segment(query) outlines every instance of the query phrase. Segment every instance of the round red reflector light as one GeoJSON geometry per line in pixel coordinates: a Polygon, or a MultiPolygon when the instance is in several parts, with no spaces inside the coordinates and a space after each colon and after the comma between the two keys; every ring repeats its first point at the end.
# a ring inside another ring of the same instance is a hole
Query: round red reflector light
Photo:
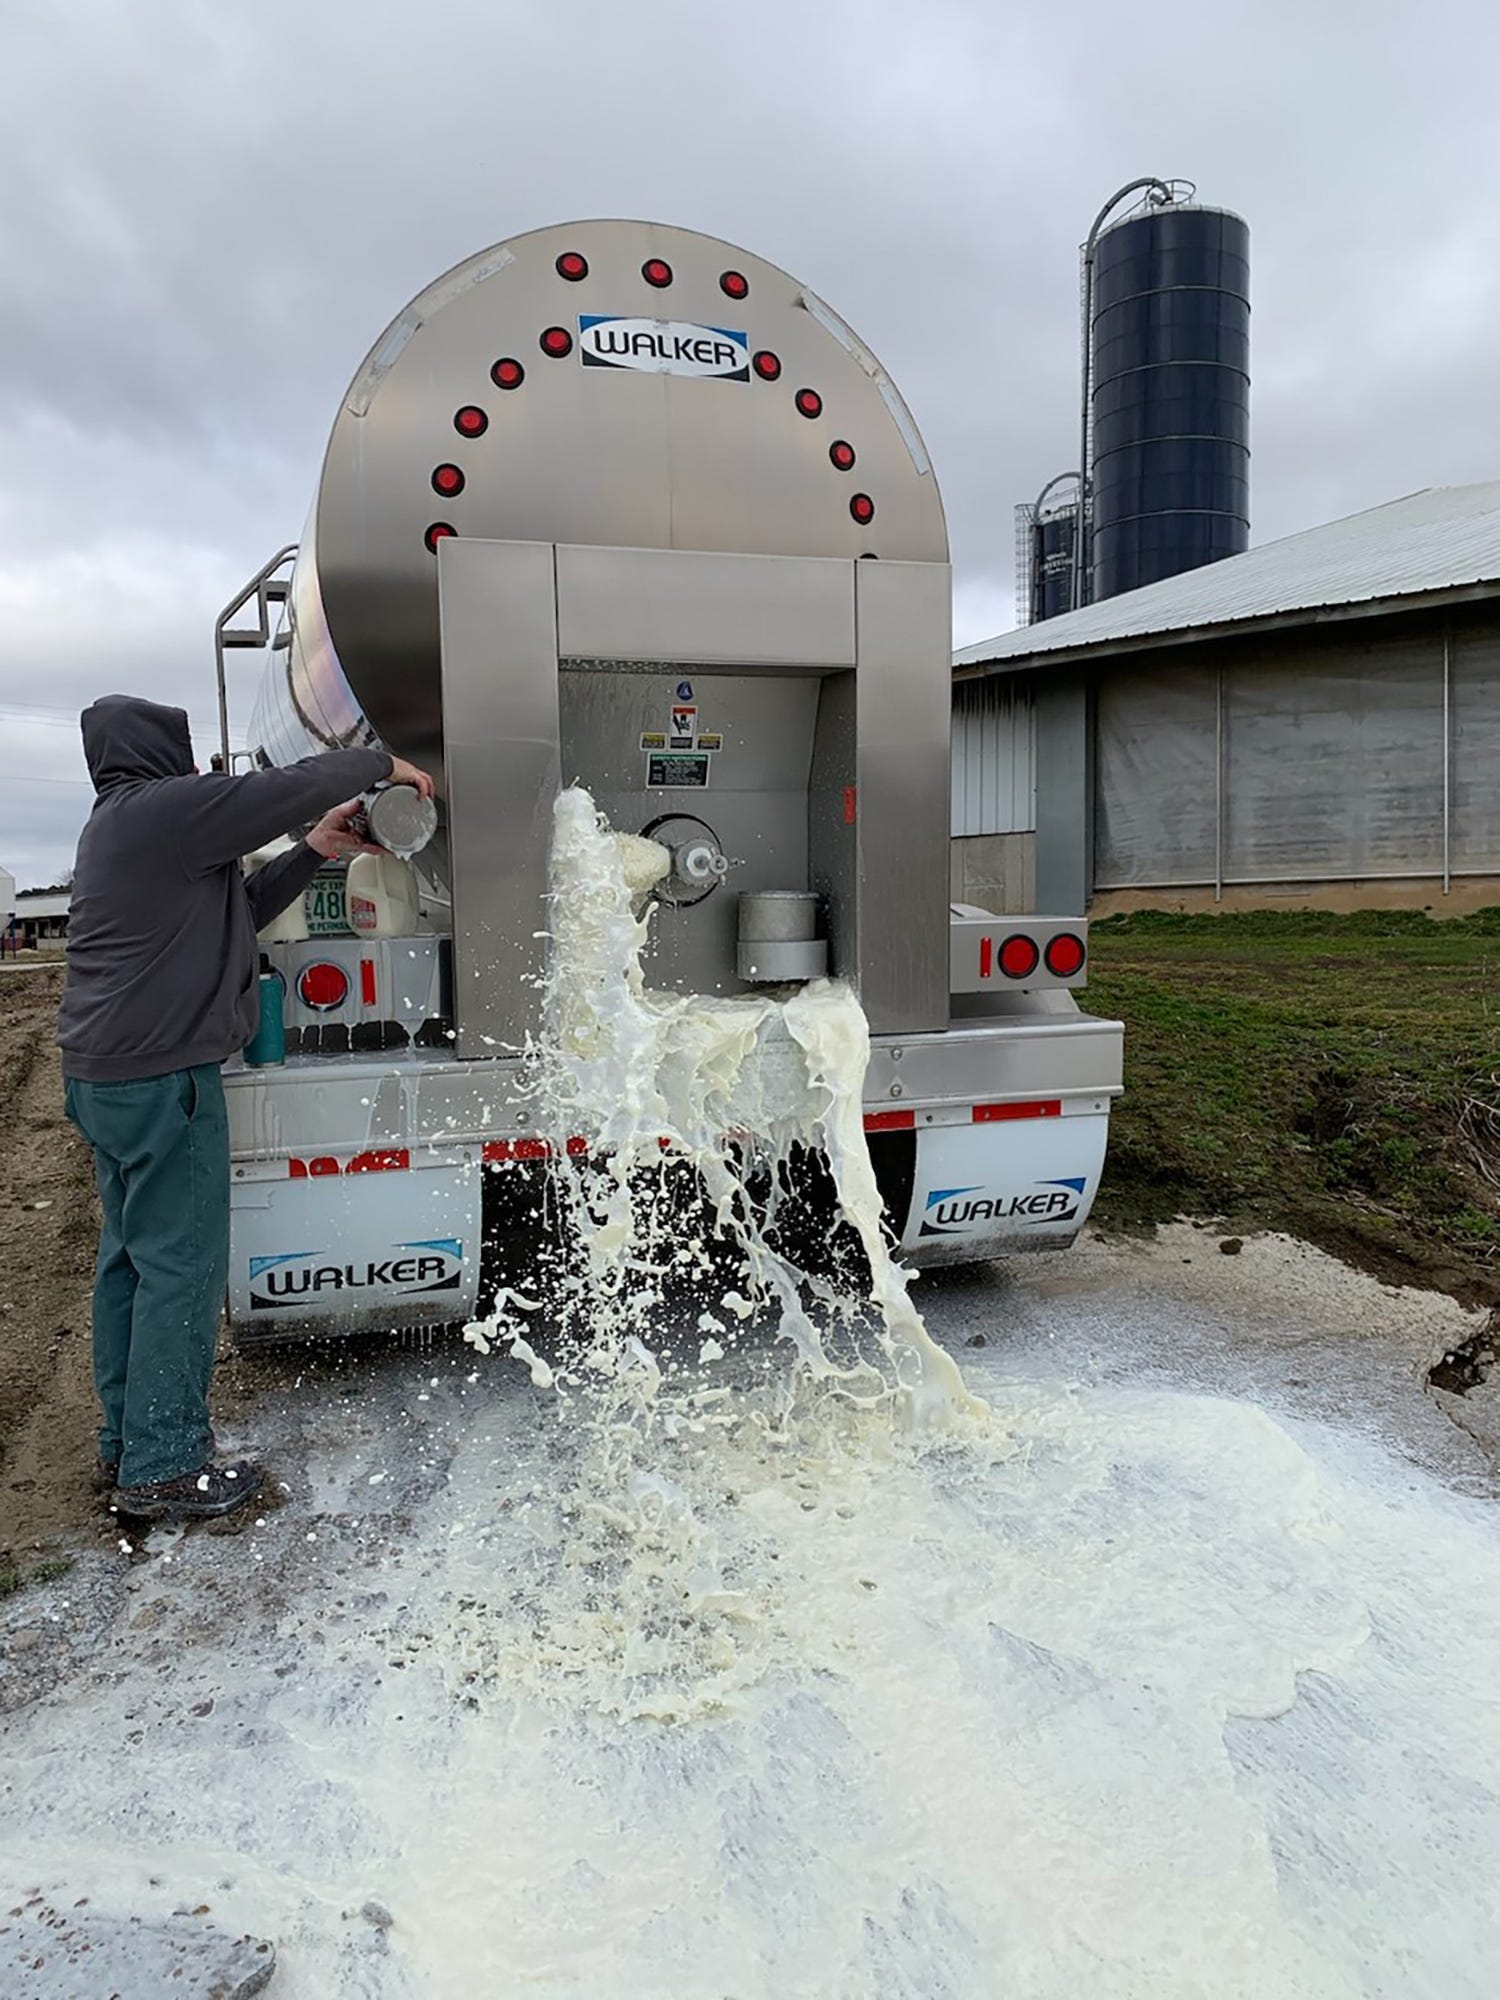
{"type": "Polygon", "coordinates": [[[673,282],[673,273],[669,264],[661,259],[653,258],[647,260],[642,267],[642,275],[648,284],[658,289],[668,287],[673,282]]]}
{"type": "Polygon", "coordinates": [[[873,520],[875,512],[875,504],[869,494],[859,493],[853,496],[849,504],[851,514],[856,521],[862,525],[866,525],[873,520]]]}
{"type": "Polygon", "coordinates": [[[800,414],[809,419],[817,418],[821,415],[823,406],[821,397],[816,391],[809,388],[803,388],[798,391],[795,398],[796,406],[800,414]]]}
{"type": "Polygon", "coordinates": [[[999,949],[998,958],[1000,969],[1008,978],[1017,979],[1027,977],[1035,971],[1040,958],[1039,948],[1032,938],[1018,934],[1007,938],[999,949]]]}
{"type": "Polygon", "coordinates": [[[1044,955],[1047,968],[1053,975],[1062,978],[1070,978],[1082,970],[1086,957],[1086,948],[1083,940],[1074,933],[1062,933],[1049,940],[1044,955]]]}
{"type": "Polygon", "coordinates": [[[350,988],[349,978],[340,966],[332,962],[320,961],[305,967],[298,976],[297,993],[303,1004],[314,1011],[329,1011],[342,1005],[347,998],[350,988]]]}
{"type": "Polygon", "coordinates": [[[775,353],[768,350],[760,350],[755,353],[752,364],[757,375],[763,380],[774,381],[778,379],[781,373],[781,361],[775,353]]]}
{"type": "Polygon", "coordinates": [[[744,275],[737,271],[731,270],[722,273],[719,281],[721,289],[728,297],[741,301],[747,297],[750,289],[748,281],[744,275]]]}
{"type": "Polygon", "coordinates": [[[589,268],[587,261],[579,252],[565,252],[556,259],[556,268],[560,276],[570,282],[579,282],[587,276],[589,268]]]}
{"type": "Polygon", "coordinates": [[[847,472],[852,469],[856,461],[856,453],[851,444],[843,440],[837,440],[829,447],[829,459],[836,469],[847,472]]]}
{"type": "Polygon", "coordinates": [[[507,391],[517,389],[525,379],[524,367],[519,361],[511,357],[503,357],[494,363],[490,372],[492,381],[501,389],[507,391]]]}
{"type": "Polygon", "coordinates": [[[435,553],[437,543],[443,539],[454,537],[457,532],[453,526],[445,522],[435,522],[428,527],[425,533],[424,540],[429,551],[435,553]]]}
{"type": "Polygon", "coordinates": [[[445,496],[453,496],[462,492],[465,484],[464,474],[458,466],[450,463],[444,463],[436,467],[431,476],[431,483],[435,491],[445,496]]]}
{"type": "Polygon", "coordinates": [[[487,429],[489,420],[485,411],[477,406],[463,406],[456,413],[454,419],[454,427],[463,436],[472,438],[482,435],[487,429]]]}
{"type": "Polygon", "coordinates": [[[571,352],[573,341],[571,334],[562,326],[553,326],[544,330],[540,337],[540,345],[543,352],[552,358],[564,358],[571,352]]]}

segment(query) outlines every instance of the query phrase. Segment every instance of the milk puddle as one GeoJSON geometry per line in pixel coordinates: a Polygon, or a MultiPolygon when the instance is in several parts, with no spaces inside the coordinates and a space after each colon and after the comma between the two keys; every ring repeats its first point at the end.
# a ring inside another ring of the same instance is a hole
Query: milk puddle
{"type": "MultiPolygon", "coordinates": [[[[1477,2000],[1492,1993],[1497,1906],[1488,1859],[1500,1843],[1500,1729],[1490,1692],[1500,1640],[1500,1545],[1490,1513],[1378,1449],[1311,1425],[1290,1432],[1254,1405],[1166,1389],[1093,1388],[1011,1366],[999,1317],[966,1360],[967,1391],[905,1321],[900,1274],[888,1319],[817,1305],[767,1256],[754,1339],[673,1219],[633,1220],[610,1162],[692,1148],[710,1127],[784,1139],[807,1124],[806,1045],[783,1018],[653,1001],[631,975],[623,1008],[573,960],[549,1020],[570,1060],[536,1087],[562,1156],[591,1096],[610,1105],[606,1149],[556,1176],[556,1200],[589,1203],[597,1256],[554,1347],[522,1300],[481,1333],[488,1356],[461,1349],[368,1381],[359,1399],[305,1398],[308,1447],[266,1438],[300,1468],[290,1505],[238,1543],[196,1535],[131,1574],[126,1613],[69,1685],[10,1725],[0,1763],[0,1881],[136,1910],[208,1903],[219,1922],[276,1936],[286,2000],[1017,2000],[1477,2000]],[[666,1242],[688,1251],[689,1304],[654,1304],[666,1242]]],[[[635,924],[612,894],[577,923],[635,924]]]]}

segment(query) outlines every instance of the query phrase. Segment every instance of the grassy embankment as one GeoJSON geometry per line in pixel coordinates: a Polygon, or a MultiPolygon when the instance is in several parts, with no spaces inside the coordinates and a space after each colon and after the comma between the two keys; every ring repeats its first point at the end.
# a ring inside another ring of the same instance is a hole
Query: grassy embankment
{"type": "Polygon", "coordinates": [[[1500,909],[1437,923],[1418,913],[1255,913],[1186,917],[1147,912],[1094,924],[1088,1009],[1126,1022],[1126,1095],[1117,1109],[1097,1220],[1106,1227],[1147,1224],[1183,1213],[1221,1217],[1236,1228],[1272,1227],[1292,1231],[1392,1282],[1440,1286],[1468,1303],[1500,1303],[1500,909]]]}

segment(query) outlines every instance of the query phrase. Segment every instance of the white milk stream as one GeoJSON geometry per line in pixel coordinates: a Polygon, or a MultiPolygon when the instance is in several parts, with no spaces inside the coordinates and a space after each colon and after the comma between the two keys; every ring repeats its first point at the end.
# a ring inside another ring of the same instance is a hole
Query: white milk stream
{"type": "Polygon", "coordinates": [[[609,831],[585,791],[570,789],[556,801],[551,873],[551,948],[540,1035],[529,1062],[536,1128],[551,1144],[550,1225],[575,1254],[527,1296],[506,1292],[494,1317],[467,1329],[476,1348],[508,1350],[551,1393],[579,1451],[581,1476],[562,1546],[521,1649],[511,1628],[474,1639],[488,1670],[591,1702],[607,1713],[679,1718],[713,1712],[740,1699],[774,1659],[779,1582],[763,1519],[751,1526],[742,1503],[767,1483],[815,1493],[879,1452],[1004,1448],[990,1411],[966,1390],[956,1364],[930,1338],[888,1247],[862,1124],[868,1028],[848,988],[822,980],[780,999],[682,996],[649,990],[641,964],[652,911],[645,894],[671,863],[656,843],[609,831]],[[773,1178],[799,1147],[827,1158],[840,1218],[862,1251],[869,1296],[806,1273],[766,1239],[778,1202],[764,1216],[746,1189],[746,1164],[757,1160],[773,1178]],[[562,1357],[555,1367],[538,1354],[531,1334],[543,1317],[562,1357]],[[715,1237],[732,1245],[743,1268],[729,1279],[711,1252],[715,1237]],[[741,1337],[748,1334],[758,1380],[732,1365],[741,1337]],[[687,1294],[697,1307],[694,1339],[681,1334],[687,1294]],[[700,1187],[707,1202],[684,1205],[686,1190],[700,1187]]]}

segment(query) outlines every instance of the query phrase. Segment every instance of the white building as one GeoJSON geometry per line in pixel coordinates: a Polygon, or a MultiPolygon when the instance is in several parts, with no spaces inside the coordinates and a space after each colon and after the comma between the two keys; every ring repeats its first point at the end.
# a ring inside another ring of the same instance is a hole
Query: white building
{"type": "Polygon", "coordinates": [[[1071,915],[1134,907],[1417,907],[1450,914],[1500,901],[1500,482],[1422,492],[964,649],[954,658],[954,896],[1002,911],[1036,908],[1071,915]]]}

